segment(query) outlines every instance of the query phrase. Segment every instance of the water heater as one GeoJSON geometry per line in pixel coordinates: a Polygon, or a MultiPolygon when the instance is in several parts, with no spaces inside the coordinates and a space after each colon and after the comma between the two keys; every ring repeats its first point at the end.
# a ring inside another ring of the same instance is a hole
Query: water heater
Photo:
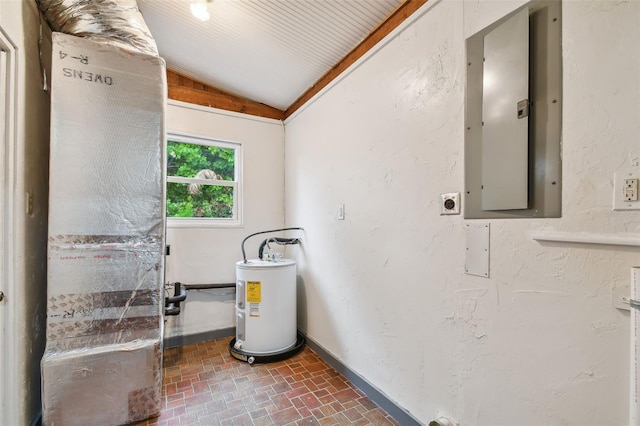
{"type": "MultiPolygon", "coordinates": [[[[230,342],[230,353],[236,358],[250,363],[259,362],[270,362],[285,359],[300,351],[304,345],[304,338],[297,330],[296,307],[297,302],[296,291],[296,260],[274,257],[262,257],[262,246],[259,259],[246,259],[236,262],[236,337],[230,342]]],[[[299,243],[299,239],[287,239],[285,244],[295,244],[299,243]]],[[[285,239],[273,239],[282,243],[285,239]]]]}
{"type": "Polygon", "coordinates": [[[279,261],[267,261],[256,259],[245,263],[241,261],[236,264],[237,285],[236,302],[236,315],[237,319],[236,332],[237,342],[242,342],[242,349],[257,354],[269,353],[287,349],[295,345],[297,332],[296,319],[296,261],[286,259],[279,261]]]}

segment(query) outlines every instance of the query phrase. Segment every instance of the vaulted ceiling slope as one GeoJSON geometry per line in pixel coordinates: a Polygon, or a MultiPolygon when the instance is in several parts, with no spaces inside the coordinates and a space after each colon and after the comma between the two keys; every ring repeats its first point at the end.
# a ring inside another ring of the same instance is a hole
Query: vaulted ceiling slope
{"type": "Polygon", "coordinates": [[[188,90],[197,97],[196,103],[273,118],[282,118],[291,113],[367,51],[428,0],[145,0],[137,0],[140,10],[157,44],[160,55],[168,62],[170,97],[180,99],[188,90]],[[190,4],[196,2],[204,3],[211,17],[206,21],[197,20],[190,12],[190,4]],[[212,105],[211,99],[217,99],[216,105],[212,105]]]}

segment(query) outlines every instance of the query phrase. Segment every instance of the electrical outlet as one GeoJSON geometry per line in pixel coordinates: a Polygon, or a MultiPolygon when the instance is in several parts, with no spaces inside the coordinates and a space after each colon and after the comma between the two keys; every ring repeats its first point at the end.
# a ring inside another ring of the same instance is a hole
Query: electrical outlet
{"type": "Polygon", "coordinates": [[[34,201],[33,194],[27,191],[26,196],[26,212],[29,216],[33,217],[34,213],[34,201]]]}
{"type": "Polygon", "coordinates": [[[638,190],[640,177],[640,171],[637,170],[614,173],[614,189],[613,210],[640,210],[640,203],[638,190]]]}
{"type": "Polygon", "coordinates": [[[624,189],[624,193],[623,197],[625,201],[638,201],[638,179],[624,179],[623,183],[624,189]]]}
{"type": "Polygon", "coordinates": [[[460,214],[460,192],[450,193],[441,194],[441,201],[440,208],[441,206],[440,215],[455,215],[460,214]]]}

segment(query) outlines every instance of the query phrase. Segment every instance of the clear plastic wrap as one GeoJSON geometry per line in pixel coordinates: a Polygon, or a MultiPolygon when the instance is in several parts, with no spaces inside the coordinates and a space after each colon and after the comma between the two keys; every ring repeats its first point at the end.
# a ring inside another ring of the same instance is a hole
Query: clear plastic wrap
{"type": "Polygon", "coordinates": [[[165,66],[162,58],[124,53],[116,48],[77,37],[54,32],[51,80],[51,138],[49,232],[50,236],[70,235],[91,236],[116,235],[132,237],[162,236],[164,231],[164,149],[162,144],[164,137],[164,109],[166,101],[166,85],[165,66]]]}
{"type": "Polygon", "coordinates": [[[145,419],[158,413],[161,405],[162,374],[162,345],[157,339],[151,340],[139,340],[123,344],[96,347],[51,353],[44,357],[42,362],[43,374],[42,386],[43,414],[43,423],[48,426],[88,425],[97,426],[126,424],[145,419]]]}
{"type": "Polygon", "coordinates": [[[139,10],[136,0],[35,0],[52,29],[60,32],[110,44],[154,56],[158,56],[157,46],[139,10]]]}
{"type": "Polygon", "coordinates": [[[162,249],[162,240],[156,237],[145,238],[133,237],[80,237],[72,238],[68,236],[49,239],[47,326],[47,351],[65,351],[97,346],[130,342],[140,339],[161,339],[159,324],[162,319],[161,292],[159,285],[162,281],[159,253],[162,249]]]}

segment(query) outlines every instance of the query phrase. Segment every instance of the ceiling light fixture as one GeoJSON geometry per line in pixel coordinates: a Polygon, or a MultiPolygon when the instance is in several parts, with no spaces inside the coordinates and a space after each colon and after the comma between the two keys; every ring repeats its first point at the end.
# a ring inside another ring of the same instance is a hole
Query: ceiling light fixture
{"type": "Polygon", "coordinates": [[[208,4],[212,0],[197,0],[191,2],[190,7],[191,12],[193,16],[202,21],[208,21],[210,18],[210,14],[208,10],[208,4]]]}

